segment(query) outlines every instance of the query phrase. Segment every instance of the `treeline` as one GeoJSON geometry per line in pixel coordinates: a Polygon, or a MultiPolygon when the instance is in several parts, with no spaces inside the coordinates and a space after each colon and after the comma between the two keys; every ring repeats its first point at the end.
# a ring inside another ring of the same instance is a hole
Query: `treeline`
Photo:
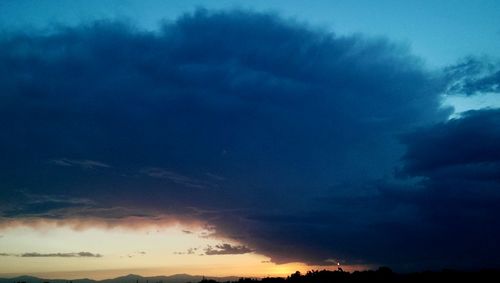
{"type": "MultiPolygon", "coordinates": [[[[487,282],[500,282],[500,270],[488,270],[472,272],[468,272],[448,270],[437,272],[399,273],[395,273],[390,269],[386,267],[382,267],[375,271],[363,271],[347,272],[341,271],[315,270],[302,274],[298,271],[286,278],[274,277],[269,277],[260,279],[242,278],[235,282],[224,282],[227,283],[342,283],[360,282],[410,283],[416,283],[439,282],[447,283],[462,282],[478,283],[487,282]]],[[[221,283],[214,280],[205,280],[200,281],[200,283],[221,283]]]]}

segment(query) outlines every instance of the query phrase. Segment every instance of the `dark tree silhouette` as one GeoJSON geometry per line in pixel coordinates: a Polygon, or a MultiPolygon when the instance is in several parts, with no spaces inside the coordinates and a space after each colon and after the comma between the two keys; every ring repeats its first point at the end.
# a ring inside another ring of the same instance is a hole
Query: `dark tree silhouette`
{"type": "MultiPolygon", "coordinates": [[[[454,283],[463,282],[473,283],[490,282],[500,282],[500,270],[488,270],[472,272],[465,272],[446,270],[438,272],[426,272],[399,274],[393,272],[389,267],[381,267],[374,271],[356,271],[351,273],[339,270],[335,271],[323,270],[310,270],[306,274],[302,274],[298,271],[290,275],[286,278],[270,277],[260,279],[240,278],[236,283],[362,283],[366,282],[375,283],[417,283],[450,282],[454,283]]],[[[213,280],[203,280],[199,283],[217,283],[213,280]]]]}

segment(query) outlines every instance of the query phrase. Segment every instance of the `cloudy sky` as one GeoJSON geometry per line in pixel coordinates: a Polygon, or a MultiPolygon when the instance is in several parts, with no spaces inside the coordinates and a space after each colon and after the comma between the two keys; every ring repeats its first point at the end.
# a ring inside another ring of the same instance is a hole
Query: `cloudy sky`
{"type": "Polygon", "coordinates": [[[0,2],[0,275],[30,274],[64,278],[107,278],[133,272],[145,275],[177,273],[254,276],[279,275],[316,268],[335,268],[338,262],[350,271],[385,265],[399,271],[451,268],[470,269],[500,267],[500,205],[500,5],[499,1],[242,1],[4,1],[0,2]]]}

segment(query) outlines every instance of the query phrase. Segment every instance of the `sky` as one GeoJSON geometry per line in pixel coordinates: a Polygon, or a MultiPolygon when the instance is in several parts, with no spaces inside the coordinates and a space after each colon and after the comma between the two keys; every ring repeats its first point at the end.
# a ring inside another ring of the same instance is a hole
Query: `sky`
{"type": "Polygon", "coordinates": [[[29,274],[53,278],[109,278],[132,273],[147,275],[191,274],[217,276],[285,276],[297,270],[326,269],[362,270],[384,265],[399,271],[451,268],[472,269],[500,267],[499,225],[500,179],[500,6],[499,1],[196,1],[1,1],[0,11],[0,276],[29,274]]]}

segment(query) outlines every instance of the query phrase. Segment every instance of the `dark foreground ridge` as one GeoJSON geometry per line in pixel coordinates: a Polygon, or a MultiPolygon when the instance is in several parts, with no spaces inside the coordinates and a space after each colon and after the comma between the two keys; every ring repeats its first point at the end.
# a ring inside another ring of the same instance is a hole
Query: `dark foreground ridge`
{"type": "Polygon", "coordinates": [[[83,279],[70,280],[58,279],[45,279],[28,276],[23,276],[12,278],[0,278],[0,283],[93,283],[97,282],[104,283],[205,283],[332,283],[355,282],[392,282],[396,283],[437,282],[469,282],[473,283],[490,282],[500,282],[500,270],[464,271],[445,270],[437,272],[432,271],[409,273],[394,273],[390,268],[382,267],[375,271],[358,271],[352,272],[320,270],[309,271],[305,274],[302,274],[298,271],[285,278],[279,277],[268,277],[260,279],[251,278],[223,277],[211,277],[195,276],[183,274],[167,276],[144,277],[137,275],[129,275],[112,279],[101,280],[83,279]]]}

